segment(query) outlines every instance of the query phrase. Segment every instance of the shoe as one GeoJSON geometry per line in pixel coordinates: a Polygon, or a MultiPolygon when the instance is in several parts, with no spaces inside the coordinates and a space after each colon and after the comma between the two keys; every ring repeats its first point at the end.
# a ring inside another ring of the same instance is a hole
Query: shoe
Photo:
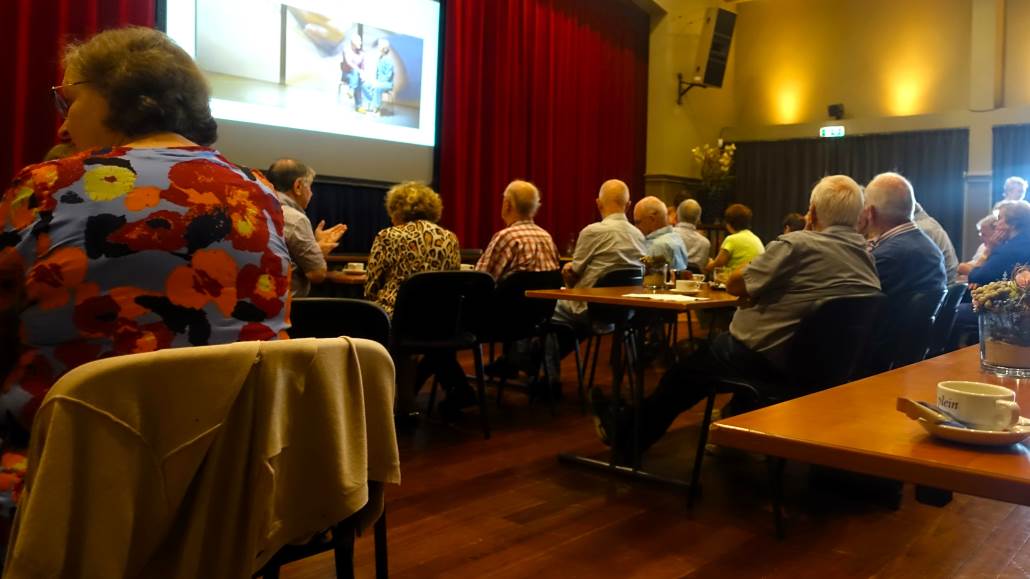
{"type": "Polygon", "coordinates": [[[594,387],[589,392],[589,401],[595,429],[598,436],[605,445],[611,446],[613,442],[611,435],[614,431],[615,421],[615,417],[612,411],[611,404],[600,388],[594,387]]]}

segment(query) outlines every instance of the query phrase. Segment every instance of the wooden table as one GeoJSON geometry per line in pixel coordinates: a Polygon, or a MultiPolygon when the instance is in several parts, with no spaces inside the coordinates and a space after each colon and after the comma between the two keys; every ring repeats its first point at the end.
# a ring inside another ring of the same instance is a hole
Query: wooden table
{"type": "MultiPolygon", "coordinates": [[[[638,298],[624,297],[624,294],[635,293],[652,293],[640,286],[599,287],[591,288],[567,288],[551,290],[530,290],[525,293],[528,298],[557,299],[614,305],[626,307],[680,311],[694,311],[704,309],[731,307],[737,305],[739,298],[724,291],[710,288],[707,284],[702,284],[701,291],[693,296],[707,299],[688,302],[677,302],[638,298]]],[[[659,294],[674,294],[674,292],[658,290],[659,294]]]]}
{"type": "Polygon", "coordinates": [[[1006,386],[1016,391],[1017,401],[1027,414],[1030,409],[1030,380],[1000,377],[980,370],[978,348],[973,346],[902,368],[714,423],[710,437],[713,443],[774,456],[904,481],[1024,505],[1030,504],[1030,441],[1007,447],[976,447],[947,442],[931,437],[914,421],[894,409],[898,396],[930,402],[936,401],[936,383],[945,380],[973,380],[1006,386]]]}
{"type": "MultiPolygon", "coordinates": [[[[684,312],[706,309],[735,307],[740,299],[723,290],[713,289],[702,283],[701,290],[694,296],[707,299],[686,302],[667,301],[636,297],[624,297],[627,293],[653,293],[641,286],[628,286],[581,288],[567,288],[552,290],[528,290],[525,295],[530,298],[567,300],[610,305],[636,309],[649,309],[684,312]]],[[[633,478],[663,483],[685,488],[689,488],[688,482],[651,473],[641,469],[639,455],[633,457],[629,466],[617,465],[614,452],[609,460],[604,461],[571,453],[559,453],[560,461],[621,474],[633,478]]],[[[636,373],[636,380],[631,379],[629,383],[636,417],[633,421],[633,440],[639,437],[640,420],[639,411],[643,397],[643,384],[644,370],[642,365],[630,363],[631,369],[626,374],[631,377],[636,373]]],[[[621,369],[617,369],[613,374],[613,398],[618,400],[622,373],[621,369]]],[[[676,292],[659,291],[654,293],[672,293],[676,292]]],[[[637,356],[627,356],[630,361],[637,356]]],[[[633,444],[634,449],[639,445],[633,444]]]]}

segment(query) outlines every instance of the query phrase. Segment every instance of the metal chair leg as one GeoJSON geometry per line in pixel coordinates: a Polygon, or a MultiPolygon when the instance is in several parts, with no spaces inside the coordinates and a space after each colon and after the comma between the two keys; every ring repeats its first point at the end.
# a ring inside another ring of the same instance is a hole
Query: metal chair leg
{"type": "Polygon", "coordinates": [[[353,565],[355,530],[352,521],[346,520],[333,526],[333,533],[334,559],[337,579],[354,579],[354,570],[353,565]]]}
{"type": "Polygon", "coordinates": [[[688,491],[688,509],[692,507],[697,498],[700,494],[700,481],[701,469],[706,448],[709,429],[712,419],[716,395],[714,391],[709,393],[706,403],[704,416],[701,424],[691,477],[690,487],[688,491]]]}
{"type": "Polygon", "coordinates": [[[374,525],[374,545],[375,567],[375,575],[377,579],[385,579],[389,577],[388,564],[388,551],[387,534],[386,509],[384,505],[384,511],[374,525]]]}
{"type": "Polygon", "coordinates": [[[482,350],[481,345],[477,344],[472,348],[475,362],[475,367],[478,390],[478,394],[481,417],[481,422],[485,440],[490,438],[490,431],[489,420],[487,410],[482,350]]]}

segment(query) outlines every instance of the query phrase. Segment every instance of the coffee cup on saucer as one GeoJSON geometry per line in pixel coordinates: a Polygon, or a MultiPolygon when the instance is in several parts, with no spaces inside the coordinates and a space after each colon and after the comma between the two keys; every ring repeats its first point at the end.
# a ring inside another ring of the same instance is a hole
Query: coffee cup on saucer
{"type": "Polygon", "coordinates": [[[691,274],[691,280],[700,283],[704,282],[706,277],[705,274],[691,274]]]}
{"type": "Polygon", "coordinates": [[[688,292],[694,292],[700,289],[701,282],[692,280],[676,280],[675,291],[688,292]]]}
{"type": "Polygon", "coordinates": [[[970,381],[944,381],[937,384],[937,406],[972,428],[980,430],[1005,430],[1019,423],[1020,407],[1015,401],[1015,392],[1002,386],[970,381]]]}

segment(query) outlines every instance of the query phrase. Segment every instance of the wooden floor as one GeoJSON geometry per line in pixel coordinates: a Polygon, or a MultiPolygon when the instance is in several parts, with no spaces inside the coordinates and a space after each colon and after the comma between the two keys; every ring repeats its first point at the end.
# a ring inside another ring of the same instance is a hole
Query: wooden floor
{"type": "MultiPolygon", "coordinates": [[[[702,499],[689,512],[682,492],[657,484],[634,482],[557,463],[558,451],[603,452],[588,416],[581,415],[575,394],[574,366],[569,359],[563,367],[566,399],[554,417],[543,403],[528,405],[524,394],[507,391],[505,409],[491,405],[494,438],[483,441],[475,409],[454,426],[429,420],[413,433],[400,434],[403,484],[387,490],[390,571],[393,577],[693,577],[781,577],[788,578],[877,577],[1030,577],[1030,509],[957,494],[952,504],[940,509],[915,502],[911,486],[906,486],[900,510],[893,510],[869,487],[812,476],[807,465],[789,464],[786,479],[787,538],[781,542],[774,537],[764,459],[727,451],[705,458],[702,499]]],[[[687,477],[700,408],[681,417],[675,428],[648,456],[648,468],[687,477]]],[[[331,552],[293,564],[282,573],[289,579],[335,578],[331,552]]],[[[372,577],[372,538],[357,541],[357,576],[372,577]]],[[[649,371],[649,383],[654,384],[660,369],[649,371]]],[[[599,370],[598,384],[610,378],[599,370]]]]}

